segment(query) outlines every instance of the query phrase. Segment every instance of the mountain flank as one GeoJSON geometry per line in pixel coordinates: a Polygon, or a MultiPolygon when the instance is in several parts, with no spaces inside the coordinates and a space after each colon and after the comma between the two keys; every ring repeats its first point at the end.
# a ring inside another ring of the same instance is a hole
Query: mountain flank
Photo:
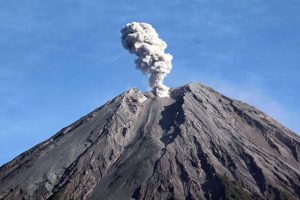
{"type": "Polygon", "coordinates": [[[20,155],[0,168],[0,199],[8,200],[79,199],[112,200],[125,199],[209,199],[213,200],[218,199],[300,199],[300,137],[257,109],[242,102],[231,99],[206,86],[196,83],[192,83],[178,88],[172,89],[170,97],[159,98],[150,93],[142,93],[135,88],[123,93],[57,133],[52,137],[20,155]]]}

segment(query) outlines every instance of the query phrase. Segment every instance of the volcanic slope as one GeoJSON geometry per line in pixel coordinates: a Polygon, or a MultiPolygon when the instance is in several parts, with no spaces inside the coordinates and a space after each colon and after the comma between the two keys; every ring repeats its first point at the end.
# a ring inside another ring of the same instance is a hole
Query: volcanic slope
{"type": "Polygon", "coordinates": [[[0,199],[11,200],[26,199],[35,200],[50,199],[89,199],[102,200],[109,199],[114,200],[123,199],[228,199],[300,199],[300,137],[257,109],[242,102],[230,99],[208,87],[200,84],[193,83],[172,90],[170,97],[159,98],[150,93],[142,93],[135,89],[130,89],[62,130],[49,139],[25,152],[0,168],[0,199]]]}

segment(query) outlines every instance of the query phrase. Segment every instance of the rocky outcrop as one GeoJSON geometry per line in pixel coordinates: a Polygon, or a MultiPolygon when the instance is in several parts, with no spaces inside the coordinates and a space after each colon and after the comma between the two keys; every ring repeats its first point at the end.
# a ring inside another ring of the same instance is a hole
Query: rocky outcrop
{"type": "Polygon", "coordinates": [[[59,132],[51,138],[27,151],[0,168],[0,199],[110,199],[114,200],[121,199],[300,199],[300,137],[257,109],[244,103],[230,99],[205,86],[198,84],[189,84],[171,91],[171,97],[158,98],[149,93],[142,93],[135,89],[127,91],[59,132]]]}

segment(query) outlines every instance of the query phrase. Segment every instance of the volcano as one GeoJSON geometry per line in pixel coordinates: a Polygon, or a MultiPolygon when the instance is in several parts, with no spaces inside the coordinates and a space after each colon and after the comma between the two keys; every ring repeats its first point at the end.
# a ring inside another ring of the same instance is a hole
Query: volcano
{"type": "Polygon", "coordinates": [[[52,137],[20,155],[0,168],[0,199],[11,200],[28,199],[33,200],[76,199],[108,200],[151,199],[157,200],[164,199],[276,199],[300,199],[300,137],[276,121],[257,109],[242,102],[231,99],[206,86],[197,83],[194,83],[170,90],[170,97],[159,98],[150,93],[143,93],[136,89],[131,89],[123,93],[57,133],[52,137]]]}

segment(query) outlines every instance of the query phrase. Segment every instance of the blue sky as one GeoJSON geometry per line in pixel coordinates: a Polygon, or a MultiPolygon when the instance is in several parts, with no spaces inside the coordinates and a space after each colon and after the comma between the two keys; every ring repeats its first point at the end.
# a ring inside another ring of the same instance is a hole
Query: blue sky
{"type": "Polygon", "coordinates": [[[241,100],[257,107],[294,131],[300,134],[300,110],[299,106],[300,68],[300,1],[262,0],[192,0],[188,1],[172,0],[157,1],[149,0],[138,1],[94,0],[77,1],[65,0],[44,1],[40,0],[12,0],[0,2],[0,162],[0,166],[34,145],[46,139],[61,129],[130,87],[137,87],[143,91],[148,91],[147,80],[134,66],[134,55],[130,55],[121,47],[119,30],[128,22],[135,21],[151,23],[160,35],[168,44],[167,52],[173,55],[173,69],[164,82],[169,86],[176,87],[191,82],[201,82],[233,98],[241,100]]]}

